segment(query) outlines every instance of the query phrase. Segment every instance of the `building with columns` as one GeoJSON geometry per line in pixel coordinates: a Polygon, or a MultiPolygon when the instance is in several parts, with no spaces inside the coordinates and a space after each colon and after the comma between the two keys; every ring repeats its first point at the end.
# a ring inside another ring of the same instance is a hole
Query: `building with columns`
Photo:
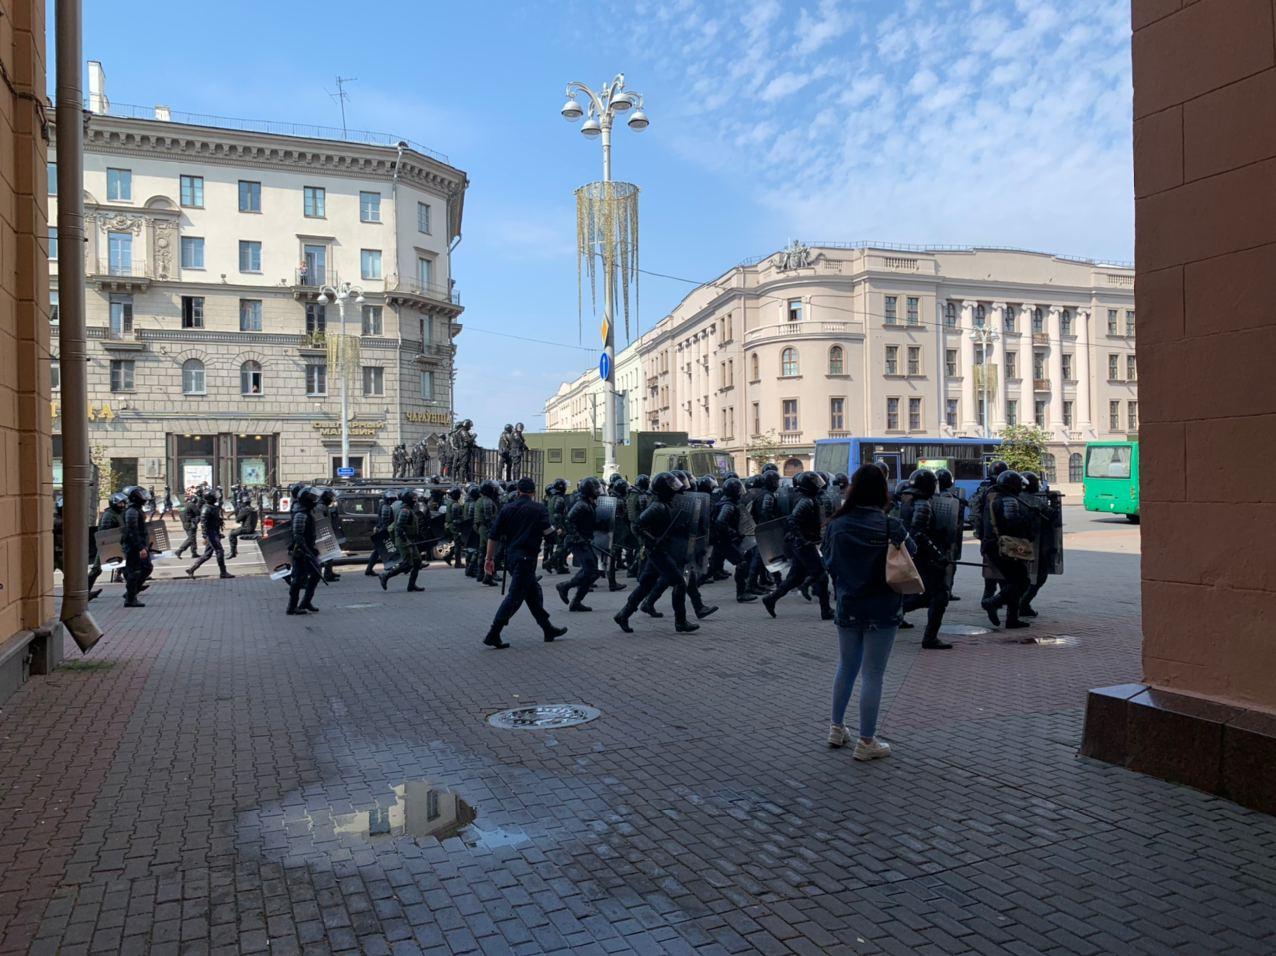
{"type": "MultiPolygon", "coordinates": [[[[467,175],[426,147],[373,134],[179,115],[165,107],[137,108],[108,103],[100,64],[90,64],[90,93],[84,153],[90,441],[99,463],[109,461],[113,484],[137,483],[176,491],[204,481],[217,485],[278,485],[332,475],[341,455],[341,382],[347,387],[351,466],[360,474],[390,474],[392,447],[448,430],[452,421],[452,369],[462,307],[451,269],[451,251],[460,234],[467,175]],[[364,298],[341,305],[323,292],[350,282],[364,298]],[[333,365],[332,343],[341,332],[348,367],[333,365]]],[[[61,482],[57,354],[53,363],[54,484],[61,482]]],[[[53,322],[57,321],[57,263],[51,259],[53,322]]]]}
{"type": "MultiPolygon", "coordinates": [[[[1010,424],[1036,422],[1051,434],[1047,471],[1056,482],[1078,481],[1085,441],[1125,436],[1138,430],[1133,267],[1021,250],[820,243],[746,261],[696,289],[617,358],[617,384],[632,428],[685,431],[734,454],[739,471],[755,470],[764,453],[790,471],[810,466],[817,438],[856,436],[974,437],[997,433],[1010,424]]],[[[602,388],[595,369],[560,387],[545,405],[548,429],[597,429],[602,388]]]]}

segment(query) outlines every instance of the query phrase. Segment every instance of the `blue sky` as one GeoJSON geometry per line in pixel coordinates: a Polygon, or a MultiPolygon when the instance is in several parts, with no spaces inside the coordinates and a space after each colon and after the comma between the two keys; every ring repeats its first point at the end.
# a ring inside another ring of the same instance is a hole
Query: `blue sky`
{"type": "MultiPolygon", "coordinates": [[[[790,239],[1023,246],[1073,255],[1133,259],[1128,0],[630,0],[626,2],[407,2],[361,5],[313,0],[303,5],[222,0],[213,7],[114,0],[85,3],[85,55],[104,61],[112,101],[239,117],[339,126],[333,77],[354,76],[346,111],[350,127],[395,133],[446,153],[472,180],[454,273],[466,307],[459,343],[457,413],[474,419],[486,444],[507,420],[542,428],[543,401],[562,381],[597,363],[596,323],[586,315],[583,348],[577,334],[574,188],[600,176],[600,148],[557,115],[568,79],[599,85],[620,70],[646,96],[651,128],[616,132],[614,176],[640,185],[642,267],[703,282],[744,258],[775,251],[790,239]]],[[[674,307],[691,285],[643,275],[639,321],[644,330],[674,307]]]]}

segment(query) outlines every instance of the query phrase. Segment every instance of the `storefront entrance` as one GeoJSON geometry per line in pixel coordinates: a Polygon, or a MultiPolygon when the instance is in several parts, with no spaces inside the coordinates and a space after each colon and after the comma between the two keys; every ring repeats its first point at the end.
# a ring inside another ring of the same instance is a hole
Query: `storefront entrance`
{"type": "Polygon", "coordinates": [[[202,484],[228,489],[236,485],[255,487],[273,487],[277,482],[278,434],[222,434],[186,435],[171,434],[167,436],[169,471],[174,492],[190,490],[202,484]]]}

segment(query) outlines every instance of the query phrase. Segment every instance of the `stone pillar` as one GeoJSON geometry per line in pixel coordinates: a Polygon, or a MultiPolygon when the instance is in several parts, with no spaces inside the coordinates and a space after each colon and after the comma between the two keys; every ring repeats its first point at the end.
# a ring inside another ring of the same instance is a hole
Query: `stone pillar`
{"type": "Polygon", "coordinates": [[[1018,353],[1018,372],[1020,376],[1019,423],[1025,424],[1033,421],[1035,397],[1033,378],[1034,350],[1032,335],[1032,315],[1033,305],[1025,302],[1021,307],[1019,316],[1020,346],[1018,353]]]}
{"type": "Polygon", "coordinates": [[[1055,439],[1062,439],[1064,430],[1063,415],[1064,387],[1063,383],[1062,352],[1061,306],[1051,306],[1047,319],[1047,332],[1049,339],[1048,369],[1050,385],[1049,411],[1047,421],[1047,428],[1055,439]]]}
{"type": "Polygon", "coordinates": [[[976,435],[981,434],[977,416],[977,398],[975,386],[974,361],[974,344],[970,334],[974,327],[974,311],[977,303],[971,301],[962,301],[960,331],[960,347],[962,382],[961,413],[959,417],[962,432],[968,435],[976,435]]]}
{"type": "Polygon", "coordinates": [[[1182,4],[1135,2],[1132,9],[1133,93],[1139,382],[1142,557],[1142,682],[1090,692],[1082,753],[1217,794],[1258,810],[1276,814],[1276,668],[1272,624],[1276,617],[1276,566],[1270,554],[1276,493],[1271,482],[1252,478],[1276,434],[1276,392],[1271,383],[1276,360],[1276,188],[1276,142],[1268,135],[1276,62],[1272,3],[1239,2],[1182,4]]]}
{"type": "Polygon", "coordinates": [[[1006,390],[1005,352],[1006,348],[1005,327],[1006,303],[993,303],[993,314],[995,318],[993,329],[998,338],[989,347],[989,353],[985,358],[985,362],[994,362],[998,365],[996,387],[992,391],[990,400],[991,406],[989,418],[993,435],[997,434],[1007,426],[1005,410],[1006,390]]]}
{"type": "Polygon", "coordinates": [[[1075,357],[1077,379],[1076,404],[1076,428],[1081,432],[1083,440],[1095,437],[1091,406],[1091,397],[1094,391],[1091,376],[1091,350],[1090,326],[1091,310],[1078,308],[1076,316],[1078,326],[1077,349],[1075,357]]]}

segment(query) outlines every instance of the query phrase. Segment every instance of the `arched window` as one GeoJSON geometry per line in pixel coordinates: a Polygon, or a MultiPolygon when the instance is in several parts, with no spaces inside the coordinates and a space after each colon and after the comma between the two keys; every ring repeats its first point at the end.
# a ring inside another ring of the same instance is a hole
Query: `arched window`
{"type": "Polygon", "coordinates": [[[974,318],[974,323],[977,328],[983,328],[986,323],[986,312],[985,308],[982,304],[978,304],[975,309],[974,318]]]}
{"type": "Polygon", "coordinates": [[[1073,314],[1070,309],[1064,308],[1061,313],[1061,335],[1065,336],[1069,336],[1073,334],[1073,314]]]}
{"type": "Polygon", "coordinates": [[[805,466],[802,460],[797,458],[791,458],[786,460],[783,466],[783,474],[787,477],[791,477],[804,470],[805,466]]]}
{"type": "Polygon", "coordinates": [[[945,304],[944,319],[944,325],[948,328],[956,328],[957,320],[956,306],[952,301],[945,304]]]}
{"type": "Polygon", "coordinates": [[[798,354],[796,349],[792,347],[787,347],[782,351],[781,358],[781,376],[795,376],[799,374],[798,358],[798,354]]]}
{"type": "Polygon", "coordinates": [[[757,353],[753,353],[751,356],[751,380],[756,381],[760,379],[759,366],[759,361],[757,353]]]}
{"type": "Polygon", "coordinates": [[[1033,333],[1044,333],[1044,319],[1043,310],[1039,307],[1035,307],[1032,313],[1032,329],[1033,333]]]}
{"type": "Polygon", "coordinates": [[[203,363],[197,359],[187,359],[182,366],[182,390],[184,395],[205,395],[205,369],[203,363]]]}
{"type": "Polygon", "coordinates": [[[246,395],[261,395],[263,391],[263,381],[262,366],[254,360],[248,360],[241,365],[241,394],[246,395]]]}
{"type": "Polygon", "coordinates": [[[1083,481],[1083,459],[1081,454],[1075,452],[1069,455],[1068,477],[1069,483],[1079,483],[1083,481]]]}
{"type": "Polygon", "coordinates": [[[840,375],[844,374],[844,354],[841,346],[834,346],[830,349],[829,356],[829,375],[840,375]]]}
{"type": "Polygon", "coordinates": [[[1043,477],[1046,482],[1053,484],[1057,482],[1057,474],[1056,459],[1054,454],[1046,452],[1042,456],[1042,463],[1043,477]]]}

